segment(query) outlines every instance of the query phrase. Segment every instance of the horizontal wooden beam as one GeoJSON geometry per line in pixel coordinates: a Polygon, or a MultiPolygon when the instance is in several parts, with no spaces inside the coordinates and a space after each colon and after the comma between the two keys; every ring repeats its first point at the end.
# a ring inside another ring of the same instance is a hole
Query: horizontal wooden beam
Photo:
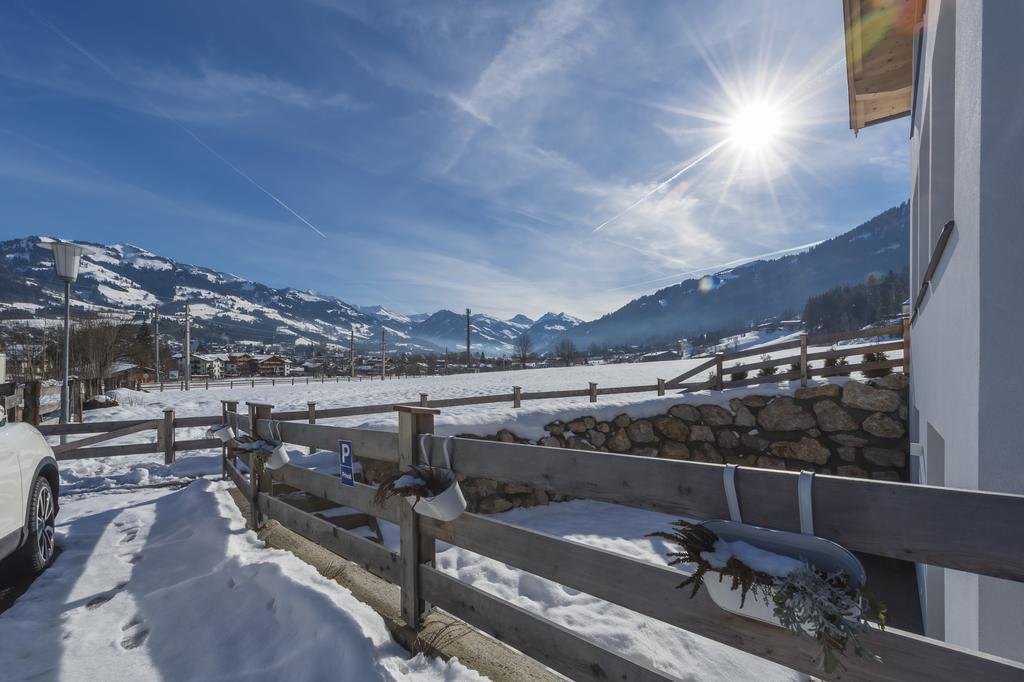
{"type": "Polygon", "coordinates": [[[308,446],[329,451],[338,451],[338,440],[347,440],[352,442],[354,456],[390,462],[398,462],[398,434],[391,432],[316,424],[276,421],[271,433],[270,420],[258,420],[256,437],[276,439],[280,428],[280,437],[286,443],[308,446]]]}
{"type": "Polygon", "coordinates": [[[861,346],[841,346],[833,350],[815,352],[808,354],[807,359],[808,361],[852,356],[873,353],[895,351],[903,349],[903,340],[886,342],[861,346]]]}
{"type": "Polygon", "coordinates": [[[245,499],[248,500],[252,497],[250,484],[248,478],[243,474],[239,470],[229,458],[225,463],[225,469],[228,475],[235,484],[238,489],[243,493],[245,499]]]}
{"type": "MultiPolygon", "coordinates": [[[[691,600],[689,590],[674,589],[688,574],[679,571],[474,514],[466,514],[447,524],[421,516],[421,529],[436,538],[716,641],[821,678],[830,678],[817,669],[813,644],[782,629],[733,615],[718,608],[703,589],[691,600]]],[[[869,648],[884,660],[882,664],[852,655],[842,660],[848,671],[835,679],[848,676],[855,679],[910,680],[945,677],[944,671],[957,671],[956,679],[1008,679],[1024,671],[1024,664],[1006,661],[888,628],[885,632],[874,630],[866,638],[869,648]]]]}
{"type": "MultiPolygon", "coordinates": [[[[1024,582],[1024,533],[1020,532],[1019,519],[1024,517],[1024,496],[819,475],[814,482],[814,525],[816,533],[854,550],[1024,582]]],[[[632,506],[693,519],[729,518],[722,478],[723,465],[458,438],[451,446],[453,469],[468,476],[525,483],[548,491],[632,506]]],[[[736,478],[744,521],[782,530],[799,531],[796,472],[743,467],[736,478]]],[[[435,449],[442,446],[442,438],[433,437],[435,449]]]]}
{"type": "Polygon", "coordinates": [[[812,368],[808,370],[808,376],[828,376],[847,375],[856,372],[862,372],[885,369],[890,369],[903,366],[903,359],[895,359],[893,360],[876,361],[868,363],[861,363],[832,367],[812,368]]]}
{"type": "Polygon", "coordinates": [[[639,661],[618,655],[564,627],[447,575],[427,565],[419,565],[419,580],[423,598],[473,626],[574,680],[641,682],[665,681],[673,679],[639,661]]]}
{"type": "Polygon", "coordinates": [[[58,445],[52,447],[53,453],[57,455],[84,448],[91,445],[135,434],[142,431],[151,430],[158,428],[161,422],[157,420],[145,421],[147,422],[138,423],[115,430],[106,432],[58,445]]]}
{"type": "Polygon", "coordinates": [[[324,419],[384,413],[389,413],[393,411],[394,403],[381,404],[364,406],[322,409],[317,409],[317,419],[324,419]]]}
{"type": "Polygon", "coordinates": [[[196,427],[217,425],[223,423],[223,418],[219,415],[214,416],[205,416],[179,417],[174,420],[174,427],[179,428],[196,427]]]}
{"type": "Polygon", "coordinates": [[[143,443],[119,445],[92,447],[84,448],[54,455],[58,461],[66,461],[80,459],[92,459],[104,457],[149,454],[164,451],[159,443],[152,443],[143,443]]]}
{"type": "Polygon", "coordinates": [[[357,482],[352,486],[343,485],[339,478],[293,465],[287,465],[276,470],[267,470],[273,480],[304,491],[310,495],[330,501],[340,506],[352,508],[394,523],[399,523],[399,504],[407,504],[402,500],[391,497],[383,507],[376,505],[374,498],[377,491],[376,487],[357,482]]]}
{"type": "Polygon", "coordinates": [[[182,451],[203,450],[215,448],[219,448],[224,444],[221,440],[214,438],[206,438],[202,439],[174,441],[174,448],[175,452],[182,451]]]}
{"type": "Polygon", "coordinates": [[[138,420],[129,420],[94,422],[41,425],[36,428],[45,436],[67,435],[97,433],[103,433],[118,429],[149,423],[153,420],[142,419],[138,420]]]}
{"type": "Polygon", "coordinates": [[[269,517],[277,521],[283,526],[347,560],[357,564],[380,578],[396,584],[400,582],[400,567],[398,554],[391,552],[386,548],[370,540],[296,508],[265,493],[259,493],[259,504],[269,517]]]}

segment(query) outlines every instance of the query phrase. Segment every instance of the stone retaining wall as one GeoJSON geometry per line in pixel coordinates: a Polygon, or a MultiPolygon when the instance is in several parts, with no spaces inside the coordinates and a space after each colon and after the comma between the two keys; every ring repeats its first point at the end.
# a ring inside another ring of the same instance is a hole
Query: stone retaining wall
{"type": "MultiPolygon", "coordinates": [[[[907,377],[901,373],[865,382],[851,380],[844,385],[826,384],[794,390],[793,395],[771,396],[749,395],[729,400],[728,407],[682,400],[664,414],[636,419],[624,413],[607,422],[584,414],[546,425],[546,435],[535,442],[540,445],[685,460],[793,470],[807,469],[829,474],[907,482],[907,377]]],[[[528,506],[566,499],[525,485],[500,483],[490,479],[461,479],[470,512],[495,513],[519,506],[528,506]]],[[[507,442],[532,443],[507,429],[493,435],[463,434],[459,436],[507,442]]]]}

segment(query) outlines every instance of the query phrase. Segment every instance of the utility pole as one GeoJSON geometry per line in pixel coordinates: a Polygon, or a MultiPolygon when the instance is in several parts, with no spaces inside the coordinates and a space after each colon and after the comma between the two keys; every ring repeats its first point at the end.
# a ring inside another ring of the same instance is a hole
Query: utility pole
{"type": "Polygon", "coordinates": [[[443,375],[448,376],[448,366],[449,354],[448,356],[449,351],[447,346],[445,346],[444,354],[443,375]]]}
{"type": "Polygon", "coordinates": [[[354,327],[350,327],[350,377],[355,379],[356,369],[355,356],[354,333],[354,327]]]}
{"type": "Polygon", "coordinates": [[[471,369],[472,365],[471,348],[471,309],[466,307],[466,343],[467,365],[467,372],[471,369]]]}
{"type": "Polygon", "coordinates": [[[385,329],[382,325],[381,330],[381,352],[381,379],[384,380],[386,379],[386,356],[385,333],[385,329]]]}
{"type": "Polygon", "coordinates": [[[159,321],[160,317],[159,304],[154,304],[154,335],[155,339],[154,344],[154,360],[156,375],[156,383],[160,384],[160,363],[159,344],[160,340],[159,333],[159,321]]]}
{"type": "Polygon", "coordinates": [[[189,301],[186,299],[185,308],[185,364],[184,371],[185,391],[190,390],[191,368],[190,324],[191,324],[189,301]]]}

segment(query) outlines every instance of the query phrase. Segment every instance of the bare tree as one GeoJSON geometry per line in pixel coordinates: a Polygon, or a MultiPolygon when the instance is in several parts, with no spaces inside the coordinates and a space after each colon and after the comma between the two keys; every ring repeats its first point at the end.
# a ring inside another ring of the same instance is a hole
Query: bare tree
{"type": "Polygon", "coordinates": [[[522,367],[525,368],[533,348],[533,343],[531,338],[527,333],[523,333],[515,339],[514,346],[516,353],[522,367]]]}
{"type": "Polygon", "coordinates": [[[102,320],[86,320],[77,325],[72,334],[72,349],[71,356],[76,372],[87,378],[106,378],[115,360],[127,354],[134,336],[132,325],[121,322],[113,322],[102,320]]]}
{"type": "Polygon", "coordinates": [[[569,366],[573,364],[577,351],[574,343],[571,339],[563,338],[558,343],[556,347],[556,354],[563,362],[565,366],[569,366]]]}

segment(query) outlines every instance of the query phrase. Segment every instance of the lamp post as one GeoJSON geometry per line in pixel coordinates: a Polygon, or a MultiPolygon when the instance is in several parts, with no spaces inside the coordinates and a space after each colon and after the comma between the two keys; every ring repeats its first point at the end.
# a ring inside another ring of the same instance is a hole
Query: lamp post
{"type": "Polygon", "coordinates": [[[69,376],[70,334],[70,292],[71,284],[78,279],[81,256],[96,253],[93,249],[70,242],[55,241],[51,242],[39,243],[38,246],[52,252],[56,274],[64,283],[64,301],[65,305],[64,324],[63,379],[61,393],[61,410],[60,423],[68,423],[70,411],[69,376]]]}

